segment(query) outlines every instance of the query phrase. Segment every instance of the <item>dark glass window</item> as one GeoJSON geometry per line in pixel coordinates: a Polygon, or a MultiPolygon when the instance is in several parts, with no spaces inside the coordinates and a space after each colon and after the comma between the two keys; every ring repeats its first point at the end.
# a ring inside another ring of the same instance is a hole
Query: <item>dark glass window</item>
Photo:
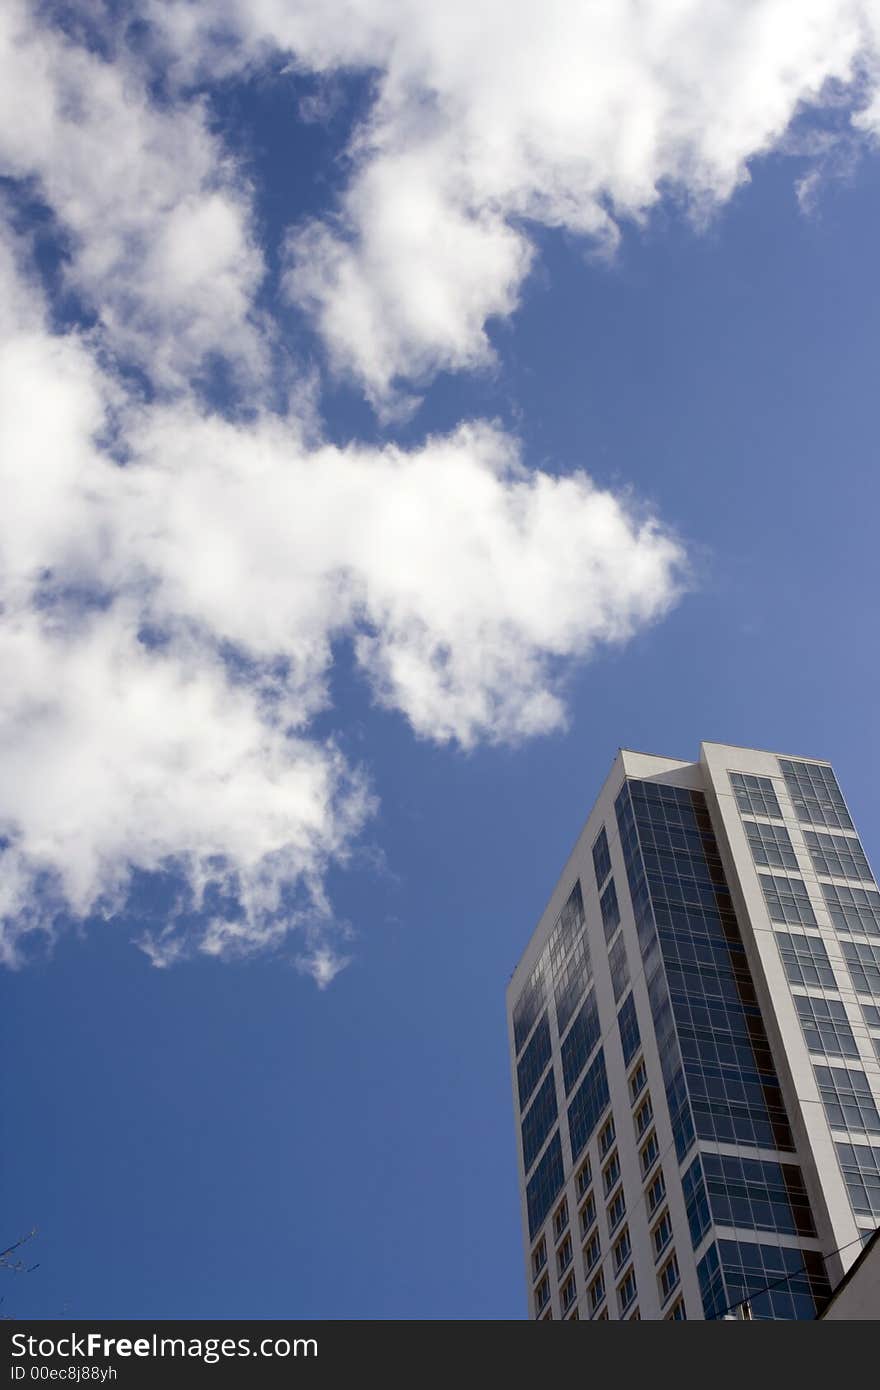
{"type": "Polygon", "coordinates": [[[696,1136],[719,1142],[792,1149],[793,1142],[750,971],[705,799],[698,791],[633,780],[626,783],[616,801],[618,823],[677,1155],[683,1162],[696,1136]]]}
{"type": "Polygon", "coordinates": [[[619,1273],[629,1257],[631,1252],[631,1240],[628,1228],[625,1228],[613,1248],[613,1260],[615,1273],[619,1273]]]}
{"type": "Polygon", "coordinates": [[[646,1193],[646,1197],[649,1213],[653,1214],[659,1205],[666,1193],[665,1181],[663,1173],[661,1169],[648,1187],[646,1193]]]}
{"type": "Polygon", "coordinates": [[[535,1290],[535,1299],[536,1313],[540,1313],[550,1300],[550,1286],[548,1277],[545,1275],[535,1290]]]}
{"type": "Polygon", "coordinates": [[[553,1071],[551,1069],[539,1090],[522,1123],[522,1144],[524,1164],[527,1171],[531,1168],[558,1117],[556,1091],[553,1071]]]}
{"type": "Polygon", "coordinates": [[[592,972],[590,954],[586,937],[583,933],[575,943],[569,957],[560,971],[554,990],[559,1037],[563,1035],[578,1003],[590,981],[592,972]]]}
{"type": "Polygon", "coordinates": [[[837,985],[834,973],[828,957],[826,948],[821,938],[776,930],[775,937],[789,981],[797,985],[836,989],[837,985]]]}
{"type": "Polygon", "coordinates": [[[801,879],[778,875],[760,874],[759,878],[764,894],[771,920],[776,923],[816,927],[817,923],[805,884],[801,879]]]}
{"type": "Polygon", "coordinates": [[[863,1072],[851,1067],[817,1065],[814,1069],[820,1093],[829,1123],[834,1129],[845,1129],[870,1133],[880,1133],[880,1116],[867,1078],[863,1072]]]}
{"type": "Polygon", "coordinates": [[[721,1240],[711,1246],[697,1268],[706,1319],[718,1319],[745,1300],[749,1302],[752,1318],[759,1320],[812,1320],[830,1293],[822,1255],[817,1251],[754,1242],[721,1240]]]}
{"type": "Polygon", "coordinates": [[[600,1237],[597,1230],[584,1248],[583,1256],[584,1260],[584,1269],[587,1274],[594,1268],[601,1255],[601,1250],[600,1237]]]}
{"type": "Polygon", "coordinates": [[[666,1209],[653,1229],[651,1236],[655,1260],[661,1255],[668,1245],[672,1236],[672,1223],[668,1209],[666,1209]]]}
{"type": "Polygon", "coordinates": [[[615,1003],[619,1002],[630,983],[630,977],[625,945],[623,935],[619,935],[609,951],[609,964],[614,995],[615,1003]]]}
{"type": "Polygon", "coordinates": [[[635,1300],[637,1291],[634,1272],[631,1267],[618,1287],[618,1300],[619,1308],[621,1313],[625,1312],[635,1300]]]}
{"type": "Polygon", "coordinates": [[[817,874],[840,878],[871,882],[873,877],[861,844],[856,838],[834,833],[804,830],[804,839],[817,874]]]}
{"type": "Polygon", "coordinates": [[[594,1194],[589,1193],[581,1207],[579,1213],[580,1219],[581,1237],[585,1236],[596,1220],[596,1206],[594,1194]]]}
{"type": "Polygon", "coordinates": [[[682,1183],[688,1221],[694,1250],[696,1250],[711,1225],[711,1218],[700,1158],[698,1154],[683,1176],[682,1183]]]}
{"type": "Polygon", "coordinates": [[[620,1179],[620,1164],[618,1155],[616,1151],[603,1171],[603,1187],[606,1197],[620,1179]]]}
{"type": "Polygon", "coordinates": [[[605,827],[603,826],[593,846],[592,852],[597,888],[600,889],[611,870],[611,865],[609,849],[605,827]]]}
{"type": "Polygon", "coordinates": [[[780,766],[799,821],[803,823],[822,825],[852,830],[852,823],[834,774],[830,767],[797,761],[780,759],[780,766]]]}
{"type": "Polygon", "coordinates": [[[520,1107],[522,1111],[527,1104],[551,1057],[551,1044],[549,1023],[545,1012],[517,1066],[517,1077],[520,1107]]]}
{"type": "Polygon", "coordinates": [[[754,775],[730,772],[730,780],[738,806],[741,812],[781,818],[781,811],[771,779],[754,775]]]}
{"type": "Polygon", "coordinates": [[[595,1312],[602,1302],[605,1296],[605,1290],[604,1275],[600,1272],[590,1287],[589,1292],[589,1298],[591,1311],[595,1312]]]}
{"type": "Polygon", "coordinates": [[[520,1052],[532,1028],[544,1006],[546,993],[546,984],[543,965],[539,962],[522,991],[513,1009],[513,1019],[516,1051],[520,1052]]]}
{"type": "Polygon", "coordinates": [[[530,1239],[534,1237],[543,1224],[552,1205],[564,1184],[564,1172],[560,1137],[557,1131],[544,1153],[527,1185],[526,1192],[530,1239]]]}
{"type": "Polygon", "coordinates": [[[812,1237],[816,1234],[812,1215],[800,1167],[793,1165],[707,1153],[703,1153],[702,1162],[711,1213],[715,1224],[812,1237]]]}
{"type": "Polygon", "coordinates": [[[811,1052],[843,1057],[859,1057],[859,1052],[842,1000],[798,995],[794,999],[808,1048],[811,1052]]]}
{"type": "Polygon", "coordinates": [[[756,864],[772,868],[788,868],[798,870],[798,861],[787,830],[783,826],[779,826],[744,820],[743,825],[756,864]]]}
{"type": "Polygon", "coordinates": [[[659,1282],[661,1294],[661,1303],[666,1301],[680,1282],[680,1273],[676,1255],[673,1253],[661,1269],[659,1277],[659,1282]]]}
{"type": "Polygon", "coordinates": [[[833,922],[838,931],[880,937],[880,894],[877,890],[843,885],[822,883],[820,887],[833,922]]]}
{"type": "Polygon", "coordinates": [[[573,1160],[577,1158],[592,1136],[603,1112],[610,1102],[610,1097],[603,1051],[601,1047],[594,1061],[588,1070],[568,1107],[569,1133],[573,1160]]]}
{"type": "Polygon", "coordinates": [[[562,1044],[561,1051],[563,1074],[566,1095],[570,1094],[571,1090],[599,1039],[601,1032],[594,992],[590,991],[577,1014],[567,1035],[562,1044]]]}
{"type": "Polygon", "coordinates": [[[578,1171],[576,1178],[576,1185],[579,1198],[586,1192],[590,1185],[592,1180],[591,1162],[588,1156],[578,1171]]]}
{"type": "Polygon", "coordinates": [[[618,1024],[625,1067],[628,1067],[641,1042],[635,1003],[633,994],[629,994],[618,1014],[618,1024]]]}
{"type": "Polygon", "coordinates": [[[571,1307],[575,1300],[576,1294],[576,1284],[573,1272],[568,1278],[562,1288],[560,1294],[562,1309],[564,1313],[571,1307]]]}
{"type": "Polygon", "coordinates": [[[613,1232],[624,1216],[626,1212],[626,1207],[624,1191],[620,1188],[610,1203],[607,1209],[607,1217],[609,1233],[613,1232]]]}
{"type": "Polygon", "coordinates": [[[553,979],[557,978],[563,962],[585,924],[582,894],[580,880],[576,881],[548,939],[542,958],[546,957],[553,979]]]}
{"type": "Polygon", "coordinates": [[[613,877],[601,896],[600,905],[606,943],[609,942],[621,920],[618,899],[613,877]]]}
{"type": "Polygon", "coordinates": [[[841,945],[854,987],[857,992],[880,995],[880,947],[868,943],[844,941],[841,945]]]}
{"type": "Polygon", "coordinates": [[[542,1237],[538,1244],[532,1252],[532,1262],[533,1278],[537,1276],[546,1264],[547,1256],[546,1240],[542,1237]]]}
{"type": "Polygon", "coordinates": [[[837,1142],[835,1146],[846,1183],[852,1207],[856,1216],[867,1216],[880,1222],[880,1149],[865,1145],[837,1142]]]}

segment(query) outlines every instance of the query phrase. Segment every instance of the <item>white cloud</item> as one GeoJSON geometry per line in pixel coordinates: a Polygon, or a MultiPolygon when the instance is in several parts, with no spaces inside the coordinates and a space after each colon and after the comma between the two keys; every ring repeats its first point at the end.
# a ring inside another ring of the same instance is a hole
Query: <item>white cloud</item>
{"type": "Polygon", "coordinates": [[[112,914],[124,904],[134,870],[175,873],[184,886],[178,910],[140,942],[155,964],[166,965],[194,950],[222,958],[277,945],[298,928],[305,943],[295,963],[324,987],[346,960],[345,934],[335,927],[324,884],[329,865],[344,861],[373,804],[363,776],[310,730],[311,717],[326,703],[333,640],[351,636],[364,677],[382,703],[404,715],[419,735],[463,743],[519,739],[563,724],[559,662],[585,657],[596,643],[621,641],[675,601],[682,551],[661,529],[578,473],[561,478],[527,472],[511,439],[491,424],[472,424],[413,449],[337,447],[308,442],[298,420],[265,413],[243,425],[210,414],[192,400],[133,403],[99,365],[89,335],[50,332],[35,290],[20,270],[20,249],[6,242],[0,260],[0,299],[10,307],[0,339],[0,592],[0,765],[1,958],[14,962],[29,931],[52,930],[57,914],[112,914]]]}
{"type": "Polygon", "coordinates": [[[109,59],[78,45],[38,19],[38,8],[21,0],[8,0],[0,9],[0,174],[28,183],[53,212],[68,243],[67,282],[98,317],[107,345],[145,368],[155,384],[180,389],[218,353],[253,385],[268,363],[263,326],[253,311],[253,299],[263,274],[262,256],[253,238],[248,187],[208,128],[201,104],[191,101],[160,109],[151,98],[144,76],[123,48],[109,59]]]}
{"type": "Polygon", "coordinates": [[[264,61],[273,50],[288,53],[304,68],[323,73],[348,66],[376,71],[378,97],[353,145],[353,172],[336,217],[302,226],[291,236],[288,293],[312,315],[337,370],[355,374],[380,411],[393,410],[407,385],[441,369],[469,369],[492,360],[486,323],[515,309],[532,257],[529,221],[567,229],[607,248],[613,246],[621,221],[643,219],[664,194],[683,199],[702,217],[748,178],[748,162],[778,144],[796,115],[825,101],[831,84],[851,83],[856,129],[876,129],[880,10],[876,0],[600,0],[574,5],[568,0],[454,0],[433,7],[418,0],[257,0],[245,6],[225,0],[199,5],[162,3],[153,10],[178,55],[179,72],[264,61]],[[234,47],[219,44],[223,33],[237,35],[234,47]]]}

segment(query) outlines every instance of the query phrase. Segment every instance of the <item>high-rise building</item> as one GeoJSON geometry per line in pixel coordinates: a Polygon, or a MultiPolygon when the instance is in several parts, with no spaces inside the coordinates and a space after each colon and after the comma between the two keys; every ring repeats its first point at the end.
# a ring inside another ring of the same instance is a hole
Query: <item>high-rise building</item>
{"type": "Polygon", "coordinates": [[[585,1319],[813,1318],[880,1222],[880,894],[829,763],[706,742],[696,763],[621,750],[507,990],[530,1316],[585,1319]]]}

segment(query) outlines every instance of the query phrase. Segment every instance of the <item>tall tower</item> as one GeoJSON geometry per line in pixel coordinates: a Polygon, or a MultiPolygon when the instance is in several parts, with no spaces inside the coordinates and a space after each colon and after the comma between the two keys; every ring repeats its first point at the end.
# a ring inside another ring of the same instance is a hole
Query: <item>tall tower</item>
{"type": "Polygon", "coordinates": [[[744,1315],[774,1319],[811,1319],[880,1221],[880,895],[831,767],[825,762],[705,742],[696,763],[621,750],[507,990],[530,1315],[536,1318],[694,1319],[744,1315]]]}

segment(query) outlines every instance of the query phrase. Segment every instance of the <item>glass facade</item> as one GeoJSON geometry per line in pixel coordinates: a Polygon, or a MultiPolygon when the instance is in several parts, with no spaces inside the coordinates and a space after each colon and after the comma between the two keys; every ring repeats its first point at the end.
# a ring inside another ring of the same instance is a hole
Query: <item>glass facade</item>
{"type": "Polygon", "coordinates": [[[557,1103],[554,1076],[551,1069],[539,1090],[522,1123],[521,1129],[524,1166],[527,1172],[531,1168],[558,1117],[557,1103]]]}
{"type": "Polygon", "coordinates": [[[689,1105],[693,1132],[702,1139],[784,1150],[794,1149],[790,1129],[709,814],[702,793],[677,787],[629,780],[617,800],[618,819],[636,917],[666,1087],[681,1160],[688,1130],[681,1130],[681,1114],[689,1105]],[[677,1080],[683,1070],[684,1086],[677,1080]]]}
{"type": "Polygon", "coordinates": [[[804,1249],[747,1241],[719,1240],[712,1243],[697,1267],[705,1318],[718,1319],[745,1300],[749,1302],[752,1318],[758,1320],[803,1320],[815,1318],[817,1310],[831,1294],[821,1253],[804,1249]]]}
{"type": "Polygon", "coordinates": [[[779,764],[799,822],[804,823],[852,830],[852,823],[834,774],[830,767],[780,758],[779,764]]]}

